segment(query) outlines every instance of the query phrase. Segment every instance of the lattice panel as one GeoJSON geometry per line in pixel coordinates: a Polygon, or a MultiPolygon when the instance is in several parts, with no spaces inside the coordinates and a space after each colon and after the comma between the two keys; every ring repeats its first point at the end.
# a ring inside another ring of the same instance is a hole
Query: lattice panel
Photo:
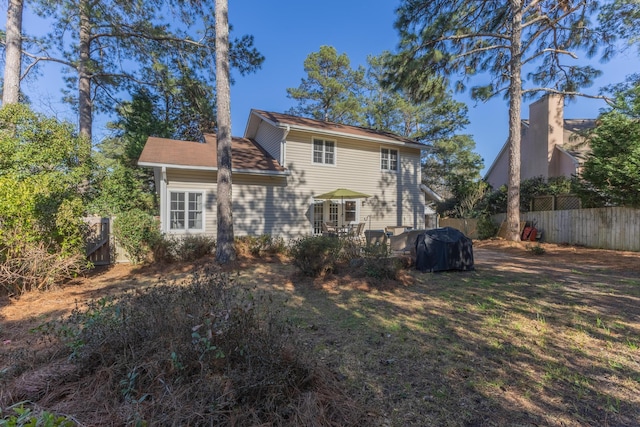
{"type": "Polygon", "coordinates": [[[553,196],[537,196],[533,198],[532,209],[534,211],[548,211],[553,210],[554,204],[553,196]]]}
{"type": "Polygon", "coordinates": [[[556,210],[562,210],[581,209],[581,203],[580,199],[576,196],[572,195],[557,195],[556,198],[556,210]]]}

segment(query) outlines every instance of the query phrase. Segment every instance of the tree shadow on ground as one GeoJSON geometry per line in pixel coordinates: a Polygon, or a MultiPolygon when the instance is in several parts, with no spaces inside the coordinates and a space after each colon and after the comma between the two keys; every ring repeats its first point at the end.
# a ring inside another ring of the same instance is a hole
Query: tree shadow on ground
{"type": "Polygon", "coordinates": [[[640,371],[637,358],[640,333],[640,283],[628,272],[578,264],[557,265],[557,259],[530,257],[505,257],[481,249],[476,251],[476,271],[412,275],[415,281],[408,286],[378,289],[334,279],[329,287],[293,276],[285,291],[289,295],[290,320],[298,326],[309,347],[343,375],[348,386],[380,408],[380,416],[395,425],[609,425],[632,426],[640,416],[640,371]]]}

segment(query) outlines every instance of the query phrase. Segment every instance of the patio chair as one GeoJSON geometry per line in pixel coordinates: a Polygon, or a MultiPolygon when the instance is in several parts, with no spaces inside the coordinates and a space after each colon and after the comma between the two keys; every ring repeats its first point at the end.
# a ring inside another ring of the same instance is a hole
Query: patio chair
{"type": "Polygon", "coordinates": [[[322,228],[322,235],[324,236],[328,236],[335,237],[338,235],[336,227],[326,222],[322,222],[321,226],[322,228]]]}
{"type": "Polygon", "coordinates": [[[365,223],[361,222],[352,227],[349,233],[349,237],[350,237],[357,240],[363,240],[364,242],[364,231],[365,223]]]}

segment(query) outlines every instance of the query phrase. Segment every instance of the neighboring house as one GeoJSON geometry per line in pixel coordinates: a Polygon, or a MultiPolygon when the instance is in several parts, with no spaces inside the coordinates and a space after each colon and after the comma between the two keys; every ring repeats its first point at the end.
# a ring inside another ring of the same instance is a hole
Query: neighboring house
{"type": "MultiPolygon", "coordinates": [[[[243,138],[232,138],[233,215],[235,236],[270,234],[289,239],[311,234],[320,234],[324,220],[340,224],[365,222],[367,228],[378,229],[394,225],[424,228],[425,201],[421,189],[421,156],[422,144],[390,133],[264,111],[251,110],[243,138]],[[370,195],[368,199],[320,200],[313,197],[338,188],[346,188],[370,195]]],[[[206,134],[204,143],[181,141],[149,137],[138,162],[140,166],[153,167],[160,200],[160,220],[162,232],[180,234],[195,233],[216,234],[216,179],[217,169],[216,136],[206,134]]]]}
{"type": "MultiPolygon", "coordinates": [[[[522,120],[521,143],[521,180],[541,176],[546,178],[563,176],[570,177],[579,173],[589,147],[579,135],[579,132],[595,127],[596,119],[563,119],[563,107],[564,101],[562,95],[550,94],[529,105],[529,120],[522,120]]],[[[508,180],[509,148],[507,141],[485,175],[485,180],[495,189],[507,184],[508,180]]]]}

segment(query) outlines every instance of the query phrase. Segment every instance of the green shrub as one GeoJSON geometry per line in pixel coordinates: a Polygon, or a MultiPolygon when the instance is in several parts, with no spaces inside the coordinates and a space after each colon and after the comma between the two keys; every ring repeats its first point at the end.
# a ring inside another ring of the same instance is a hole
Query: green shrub
{"type": "Polygon", "coordinates": [[[21,402],[8,408],[5,413],[0,407],[0,427],[34,427],[38,426],[57,427],[72,427],[76,425],[73,421],[64,416],[54,414],[44,410],[37,414],[28,407],[24,407],[26,402],[21,402]]]}
{"type": "Polygon", "coordinates": [[[15,104],[0,108],[0,262],[24,258],[26,253],[44,247],[48,252],[62,257],[75,256],[84,251],[83,230],[80,218],[84,212],[82,187],[89,175],[90,144],[78,137],[70,123],[63,123],[54,118],[49,118],[31,111],[27,105],[15,104]]]}
{"type": "Polygon", "coordinates": [[[123,212],[115,218],[113,226],[114,230],[114,236],[126,251],[132,264],[138,264],[144,261],[154,244],[161,239],[161,235],[158,221],[152,216],[139,209],[134,209],[127,212],[123,212]]]}
{"type": "Polygon", "coordinates": [[[289,251],[293,264],[300,269],[303,274],[313,277],[317,277],[329,271],[334,270],[342,248],[342,239],[326,236],[309,236],[293,240],[290,244],[289,251]]]}
{"type": "Polygon", "coordinates": [[[177,260],[177,254],[176,250],[179,242],[175,237],[162,234],[153,242],[153,244],[151,248],[154,262],[167,263],[171,263],[177,260]]]}
{"type": "Polygon", "coordinates": [[[184,235],[186,236],[176,237],[177,243],[175,248],[176,258],[181,261],[193,261],[204,257],[211,254],[215,247],[215,239],[212,237],[204,235],[184,235]]]}
{"type": "Polygon", "coordinates": [[[343,239],[341,255],[341,259],[342,259],[348,262],[362,257],[363,244],[361,240],[357,238],[348,237],[343,239]]]}
{"type": "Polygon", "coordinates": [[[477,225],[478,238],[481,240],[489,239],[490,238],[495,237],[498,231],[498,227],[492,220],[490,216],[486,215],[479,218],[477,225]]]}
{"type": "Polygon", "coordinates": [[[212,253],[215,247],[215,238],[205,235],[186,235],[176,236],[163,234],[157,237],[153,242],[151,247],[154,261],[169,263],[177,261],[194,261],[209,255],[212,253]]]}
{"type": "Polygon", "coordinates": [[[369,245],[364,248],[364,261],[363,266],[365,274],[369,277],[382,280],[387,279],[395,280],[397,279],[402,268],[402,262],[397,258],[391,256],[390,248],[386,245],[369,245]]]}
{"type": "MultiPolygon", "coordinates": [[[[541,176],[524,179],[520,184],[520,212],[529,212],[531,203],[536,196],[566,194],[576,190],[573,188],[572,179],[565,177],[551,177],[547,179],[541,176]]],[[[492,191],[486,193],[478,205],[479,210],[489,215],[506,212],[507,208],[508,190],[506,185],[502,185],[501,187],[492,191]]]]}

